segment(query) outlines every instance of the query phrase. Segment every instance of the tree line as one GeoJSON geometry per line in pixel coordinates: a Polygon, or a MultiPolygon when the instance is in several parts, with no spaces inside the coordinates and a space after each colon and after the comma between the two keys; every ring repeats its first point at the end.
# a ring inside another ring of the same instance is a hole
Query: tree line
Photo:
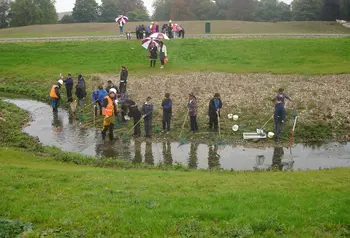
{"type": "Polygon", "coordinates": [[[15,0],[11,2],[8,0],[0,0],[0,28],[25,26],[37,24],[75,23],[90,22],[113,22],[118,15],[124,15],[128,16],[130,21],[142,21],[149,20],[150,17],[142,0],[102,0],[101,6],[97,4],[96,0],[76,0],[73,10],[72,15],[65,15],[58,23],[58,16],[55,7],[55,0],[15,0]]]}
{"type": "MultiPolygon", "coordinates": [[[[255,21],[316,21],[320,20],[329,21],[334,21],[335,19],[350,20],[350,0],[293,0],[291,4],[287,4],[277,0],[167,0],[154,0],[153,6],[154,10],[153,19],[158,21],[165,20],[232,20],[255,21]]],[[[145,21],[151,19],[142,0],[102,0],[101,6],[97,4],[96,0],[76,0],[72,15],[65,15],[60,21],[60,23],[89,22],[113,22],[116,17],[121,14],[128,16],[130,21],[145,21]]],[[[15,0],[10,2],[9,0],[0,0],[0,28],[24,26],[36,24],[54,24],[58,22],[58,18],[54,4],[55,0],[15,0]]]]}
{"type": "Polygon", "coordinates": [[[316,21],[321,20],[328,21],[332,21],[337,19],[350,20],[350,0],[294,0],[291,4],[287,4],[281,1],[275,0],[215,0],[155,0],[153,4],[154,10],[153,18],[157,20],[180,20],[184,21],[189,20],[232,20],[255,21],[316,21]]]}

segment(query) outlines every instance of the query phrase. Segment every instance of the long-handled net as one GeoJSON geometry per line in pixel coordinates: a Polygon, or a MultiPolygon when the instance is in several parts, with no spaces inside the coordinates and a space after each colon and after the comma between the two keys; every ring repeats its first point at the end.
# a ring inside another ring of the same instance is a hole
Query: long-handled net
{"type": "Polygon", "coordinates": [[[217,140],[216,143],[219,147],[220,146],[224,145],[224,142],[221,136],[221,127],[220,116],[218,112],[217,111],[218,125],[218,135],[219,135],[217,140]]]}
{"type": "Polygon", "coordinates": [[[139,121],[128,131],[127,132],[123,137],[123,141],[127,141],[131,138],[129,138],[131,132],[133,131],[135,127],[139,125],[144,118],[145,116],[143,115],[139,121]]]}
{"type": "Polygon", "coordinates": [[[183,131],[186,123],[188,119],[188,113],[186,113],[184,119],[183,123],[179,136],[179,141],[180,145],[179,146],[183,145],[187,143],[187,138],[182,136],[183,135],[183,131]]]}

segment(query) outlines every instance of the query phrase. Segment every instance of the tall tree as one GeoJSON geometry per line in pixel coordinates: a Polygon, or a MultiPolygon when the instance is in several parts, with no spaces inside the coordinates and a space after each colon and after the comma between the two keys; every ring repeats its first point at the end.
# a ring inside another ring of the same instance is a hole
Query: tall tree
{"type": "Polygon", "coordinates": [[[340,2],[341,6],[340,13],[340,18],[344,20],[350,20],[350,0],[341,0],[340,2]]]}
{"type": "Polygon", "coordinates": [[[172,0],[156,0],[153,2],[153,6],[154,10],[152,18],[155,20],[160,20],[162,21],[171,19],[170,18],[170,11],[172,3],[172,0]]]}
{"type": "Polygon", "coordinates": [[[323,0],[294,0],[292,3],[292,8],[293,20],[300,21],[315,21],[320,20],[321,16],[322,8],[323,4],[323,0]]]}
{"type": "Polygon", "coordinates": [[[291,9],[290,5],[287,4],[283,2],[280,2],[276,0],[262,0],[258,2],[257,1],[257,5],[255,11],[253,15],[254,16],[254,20],[259,21],[290,21],[292,17],[291,9]]]}
{"type": "Polygon", "coordinates": [[[0,28],[5,28],[9,26],[8,11],[9,13],[9,4],[7,0],[0,0],[0,28]]]}
{"type": "Polygon", "coordinates": [[[24,26],[36,24],[53,24],[57,23],[58,18],[54,4],[55,2],[51,0],[16,0],[10,4],[10,10],[9,15],[10,21],[10,25],[14,27],[20,26],[24,26]]]}
{"type": "Polygon", "coordinates": [[[128,15],[128,13],[137,10],[142,10],[147,13],[147,10],[142,0],[118,0],[118,5],[117,3],[119,10],[120,14],[124,15],[128,15]]]}
{"type": "Polygon", "coordinates": [[[78,22],[93,22],[97,21],[98,17],[98,5],[95,0],[76,0],[72,15],[75,21],[78,22]]]}
{"type": "Polygon", "coordinates": [[[150,18],[148,12],[147,12],[142,9],[137,9],[128,13],[128,17],[130,21],[146,21],[150,20],[150,18]]]}
{"type": "Polygon", "coordinates": [[[100,7],[100,13],[99,21],[104,22],[110,22],[114,21],[117,16],[120,15],[119,3],[118,0],[102,0],[102,3],[100,7]]]}
{"type": "Polygon", "coordinates": [[[322,12],[322,20],[327,21],[335,21],[335,20],[340,18],[340,12],[341,14],[340,7],[340,0],[324,0],[322,12]]]}

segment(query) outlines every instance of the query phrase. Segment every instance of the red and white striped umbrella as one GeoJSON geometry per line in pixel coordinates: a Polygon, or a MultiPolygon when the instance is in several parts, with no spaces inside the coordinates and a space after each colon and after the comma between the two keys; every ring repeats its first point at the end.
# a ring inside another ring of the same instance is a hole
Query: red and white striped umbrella
{"type": "Polygon", "coordinates": [[[168,36],[166,34],[162,33],[152,33],[154,34],[150,35],[150,38],[163,39],[169,40],[168,36]]]}
{"type": "Polygon", "coordinates": [[[118,17],[114,20],[118,23],[120,23],[121,22],[125,24],[127,21],[128,23],[128,17],[122,15],[118,17]]]}
{"type": "Polygon", "coordinates": [[[155,43],[157,47],[159,47],[160,41],[156,39],[153,39],[148,37],[148,38],[143,39],[142,42],[142,47],[146,49],[149,49],[152,43],[155,43]]]}

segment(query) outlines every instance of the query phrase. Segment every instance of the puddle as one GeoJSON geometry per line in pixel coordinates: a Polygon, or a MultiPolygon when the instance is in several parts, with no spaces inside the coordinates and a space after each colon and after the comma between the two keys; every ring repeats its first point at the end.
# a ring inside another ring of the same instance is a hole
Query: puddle
{"type": "Polygon", "coordinates": [[[7,101],[15,104],[19,107],[28,111],[31,115],[33,120],[23,131],[33,136],[37,136],[44,145],[60,147],[64,151],[78,152],[86,155],[99,157],[103,156],[110,157],[117,157],[135,163],[146,163],[154,165],[159,163],[170,164],[180,163],[195,169],[205,169],[217,167],[227,170],[243,170],[268,169],[273,166],[279,169],[307,169],[316,170],[320,168],[350,167],[350,144],[342,143],[332,143],[313,148],[299,144],[295,146],[292,150],[280,147],[260,149],[248,148],[241,146],[221,146],[196,143],[191,143],[180,146],[178,142],[149,142],[134,140],[123,142],[119,140],[112,142],[106,141],[102,141],[100,131],[92,129],[84,129],[79,126],[79,121],[69,119],[69,115],[67,111],[60,108],[57,117],[54,117],[50,106],[44,103],[32,100],[24,99],[7,99],[7,101]]]}

